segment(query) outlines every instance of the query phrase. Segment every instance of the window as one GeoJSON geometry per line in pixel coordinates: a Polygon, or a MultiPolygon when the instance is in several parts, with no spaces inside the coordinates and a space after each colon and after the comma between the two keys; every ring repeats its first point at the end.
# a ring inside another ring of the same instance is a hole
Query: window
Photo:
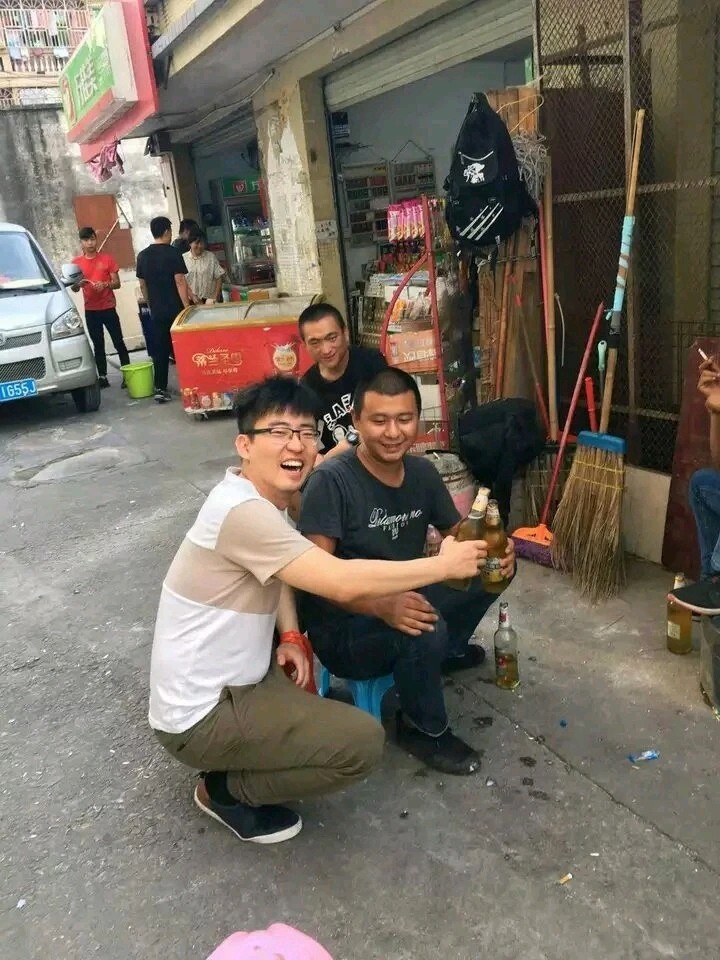
{"type": "Polygon", "coordinates": [[[0,292],[17,290],[50,288],[57,289],[57,285],[49,270],[25,233],[2,231],[0,235],[0,292]]]}

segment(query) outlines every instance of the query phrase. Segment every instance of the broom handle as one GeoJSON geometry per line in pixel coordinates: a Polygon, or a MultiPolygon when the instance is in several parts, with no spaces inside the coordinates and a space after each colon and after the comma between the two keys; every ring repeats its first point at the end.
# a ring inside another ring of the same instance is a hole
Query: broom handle
{"type": "Polygon", "coordinates": [[[600,421],[600,433],[606,433],[608,429],[617,360],[619,332],[627,278],[635,219],[634,215],[638,175],[645,111],[641,109],[636,112],[632,148],[632,158],[621,241],[621,245],[610,329],[608,358],[600,421]]]}
{"type": "Polygon", "coordinates": [[[550,440],[556,443],[558,434],[557,388],[555,327],[555,306],[553,220],[552,197],[552,176],[550,163],[548,163],[544,184],[543,198],[545,227],[546,277],[546,288],[545,292],[546,302],[547,342],[548,401],[550,426],[550,440]]]}
{"type": "Polygon", "coordinates": [[[541,525],[546,525],[565,450],[568,440],[572,421],[578,402],[590,356],[604,311],[604,306],[602,302],[598,307],[594,318],[581,363],[563,430],[549,487],[540,521],[541,525]]]}

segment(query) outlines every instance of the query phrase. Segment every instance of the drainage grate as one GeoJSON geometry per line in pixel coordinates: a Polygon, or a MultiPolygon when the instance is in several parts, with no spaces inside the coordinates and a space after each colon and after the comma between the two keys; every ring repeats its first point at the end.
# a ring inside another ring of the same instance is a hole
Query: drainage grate
{"type": "Polygon", "coordinates": [[[0,343],[0,351],[22,347],[26,346],[39,344],[42,339],[42,334],[39,330],[31,333],[6,336],[5,340],[0,343]]]}
{"type": "Polygon", "coordinates": [[[44,358],[40,357],[12,363],[4,364],[0,364],[0,383],[5,383],[17,380],[32,379],[38,381],[44,379],[46,370],[44,358]]]}

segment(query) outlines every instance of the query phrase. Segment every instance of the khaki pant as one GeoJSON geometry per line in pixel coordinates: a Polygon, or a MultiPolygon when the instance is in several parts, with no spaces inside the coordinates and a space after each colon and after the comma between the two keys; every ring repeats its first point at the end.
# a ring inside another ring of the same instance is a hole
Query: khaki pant
{"type": "Polygon", "coordinates": [[[384,729],[372,716],[351,706],[307,693],[290,681],[279,667],[274,664],[266,677],[256,685],[225,688],[217,706],[192,728],[178,735],[156,731],[157,739],[174,757],[192,768],[205,771],[228,771],[228,790],[239,800],[254,805],[286,802],[343,789],[355,782],[364,779],[380,759],[384,741],[384,729]]]}

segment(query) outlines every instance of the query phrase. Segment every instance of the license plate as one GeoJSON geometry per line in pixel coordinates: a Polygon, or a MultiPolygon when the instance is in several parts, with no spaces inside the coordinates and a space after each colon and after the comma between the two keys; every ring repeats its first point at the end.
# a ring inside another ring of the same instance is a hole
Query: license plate
{"type": "Polygon", "coordinates": [[[0,402],[16,400],[36,396],[38,392],[36,381],[31,379],[27,379],[3,383],[0,383],[0,402]]]}

